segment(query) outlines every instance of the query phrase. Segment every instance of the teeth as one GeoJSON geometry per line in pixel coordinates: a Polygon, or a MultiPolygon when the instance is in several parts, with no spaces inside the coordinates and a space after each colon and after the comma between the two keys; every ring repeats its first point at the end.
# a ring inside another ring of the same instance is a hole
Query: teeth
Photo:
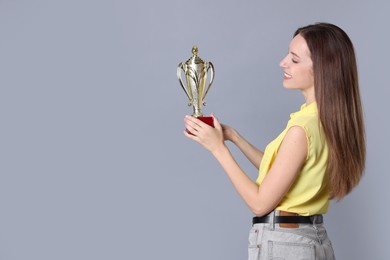
{"type": "Polygon", "coordinates": [[[289,78],[291,78],[291,75],[287,74],[288,73],[284,73],[284,77],[289,78]]]}

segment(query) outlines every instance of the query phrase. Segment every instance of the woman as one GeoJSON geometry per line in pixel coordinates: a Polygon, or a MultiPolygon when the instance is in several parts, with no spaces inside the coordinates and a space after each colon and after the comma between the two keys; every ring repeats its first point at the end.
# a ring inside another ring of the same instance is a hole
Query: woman
{"type": "Polygon", "coordinates": [[[220,124],[217,118],[213,116],[215,129],[193,117],[185,116],[185,127],[191,134],[184,132],[185,136],[199,143],[212,153],[222,166],[237,191],[255,216],[249,238],[249,259],[335,259],[332,247],[323,224],[322,214],[327,212],[330,198],[341,200],[360,182],[365,164],[365,142],[362,110],[358,82],[356,62],[353,45],[346,33],[337,26],[325,22],[299,28],[295,33],[286,56],[279,64],[284,73],[284,88],[300,90],[306,100],[299,111],[292,114],[284,131],[266,147],[264,152],[260,151],[243,138],[239,133],[229,126],[220,124]],[[233,142],[259,171],[259,178],[254,182],[242,171],[225,144],[226,139],[233,142]]]}

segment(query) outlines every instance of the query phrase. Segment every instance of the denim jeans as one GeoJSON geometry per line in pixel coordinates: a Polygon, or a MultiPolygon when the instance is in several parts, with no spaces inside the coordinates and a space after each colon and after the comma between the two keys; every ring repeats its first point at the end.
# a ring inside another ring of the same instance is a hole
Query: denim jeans
{"type": "MultiPolygon", "coordinates": [[[[248,260],[335,260],[333,249],[323,224],[299,224],[299,228],[285,228],[279,227],[279,224],[275,223],[271,219],[271,223],[259,224],[254,224],[251,229],[249,235],[248,260]]],[[[274,216],[278,214],[278,213],[273,212],[269,215],[274,216]]]]}

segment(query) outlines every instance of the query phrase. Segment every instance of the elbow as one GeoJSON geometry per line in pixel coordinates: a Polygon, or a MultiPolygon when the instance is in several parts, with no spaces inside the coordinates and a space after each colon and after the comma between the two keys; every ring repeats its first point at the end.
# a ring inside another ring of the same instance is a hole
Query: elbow
{"type": "Polygon", "coordinates": [[[277,206],[272,203],[262,202],[264,203],[257,203],[251,206],[250,208],[252,212],[255,216],[263,216],[267,215],[274,210],[277,206]]]}
{"type": "Polygon", "coordinates": [[[261,215],[261,211],[257,209],[252,208],[251,211],[255,216],[262,216],[264,215],[261,215]]]}
{"type": "Polygon", "coordinates": [[[251,207],[251,209],[252,213],[256,216],[262,216],[266,215],[272,211],[272,209],[267,209],[266,207],[258,206],[253,206],[255,207],[251,207]]]}

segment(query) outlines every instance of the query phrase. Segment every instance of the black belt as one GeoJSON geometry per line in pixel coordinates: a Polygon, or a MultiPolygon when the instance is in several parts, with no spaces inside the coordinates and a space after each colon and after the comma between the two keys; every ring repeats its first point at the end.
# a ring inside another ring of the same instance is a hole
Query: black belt
{"type": "MultiPolygon", "coordinates": [[[[322,224],[323,222],[323,216],[321,215],[314,215],[312,216],[274,216],[274,223],[288,223],[313,224],[314,222],[317,224],[322,224]]],[[[271,223],[273,216],[264,216],[262,217],[253,217],[253,219],[252,224],[265,223],[271,223]]]]}

